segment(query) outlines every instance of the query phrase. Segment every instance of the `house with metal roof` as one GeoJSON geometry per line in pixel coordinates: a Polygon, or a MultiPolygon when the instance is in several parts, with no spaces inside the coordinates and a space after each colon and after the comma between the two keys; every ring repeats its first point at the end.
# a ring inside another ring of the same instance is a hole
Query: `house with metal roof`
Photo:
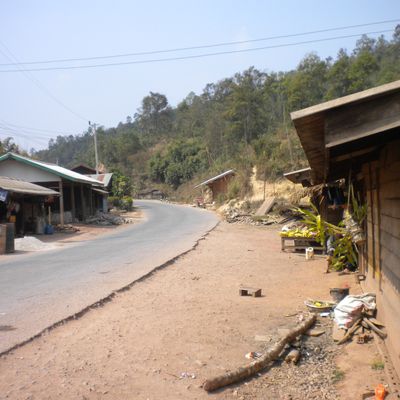
{"type": "Polygon", "coordinates": [[[10,152],[0,157],[0,175],[23,180],[51,189],[56,190],[59,194],[58,200],[51,204],[54,220],[62,225],[66,222],[71,222],[77,220],[85,220],[86,217],[95,213],[97,209],[102,209],[102,202],[96,194],[95,190],[103,190],[104,184],[98,180],[88,176],[80,174],[58,165],[36,160],[10,152]]]}
{"type": "Polygon", "coordinates": [[[384,322],[388,335],[385,341],[397,372],[400,373],[400,233],[400,80],[390,83],[291,113],[291,117],[311,168],[311,177],[314,184],[323,184],[339,179],[344,179],[347,185],[351,184],[359,200],[367,206],[367,216],[364,222],[365,243],[359,246],[359,269],[365,280],[361,283],[364,290],[377,293],[378,318],[384,322]]]}

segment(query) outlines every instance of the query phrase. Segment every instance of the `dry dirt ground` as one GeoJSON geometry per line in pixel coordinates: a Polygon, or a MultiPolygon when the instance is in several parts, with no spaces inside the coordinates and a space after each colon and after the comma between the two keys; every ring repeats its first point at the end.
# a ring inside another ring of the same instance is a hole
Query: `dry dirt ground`
{"type": "Polygon", "coordinates": [[[358,399],[365,390],[385,381],[385,373],[371,369],[378,356],[373,345],[348,345],[340,347],[332,343],[329,319],[319,318],[318,325],[327,332],[318,338],[309,338],[302,343],[302,358],[297,366],[278,361],[263,373],[243,383],[209,394],[200,387],[204,379],[245,364],[249,361],[243,356],[250,351],[262,351],[278,338],[278,328],[287,328],[296,325],[296,314],[305,310],[303,302],[306,298],[328,299],[330,287],[348,284],[353,292],[359,291],[353,276],[340,276],[336,273],[324,274],[326,264],[322,257],[307,262],[302,254],[281,253],[278,228],[231,225],[223,222],[203,240],[199,244],[196,249],[115,297],[112,301],[90,311],[81,318],[54,329],[38,339],[0,358],[0,399],[11,399],[292,399],[358,399]],[[239,296],[238,290],[240,283],[262,288],[263,296],[259,298],[239,296]],[[256,335],[264,335],[263,342],[256,340],[256,335]],[[362,355],[353,360],[354,354],[362,355]]]}

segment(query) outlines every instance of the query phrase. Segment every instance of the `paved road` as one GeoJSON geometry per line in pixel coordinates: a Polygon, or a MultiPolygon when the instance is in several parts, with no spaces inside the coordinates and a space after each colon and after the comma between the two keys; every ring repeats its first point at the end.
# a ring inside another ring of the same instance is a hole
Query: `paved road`
{"type": "Polygon", "coordinates": [[[57,321],[77,312],[115,290],[124,286],[174,257],[190,249],[201,236],[217,224],[217,217],[209,212],[189,207],[172,205],[154,201],[139,201],[135,202],[145,213],[145,222],[126,227],[92,240],[61,249],[20,255],[11,255],[0,262],[0,352],[28,338],[57,321]],[[6,325],[11,327],[9,331],[3,329],[6,325]]]}

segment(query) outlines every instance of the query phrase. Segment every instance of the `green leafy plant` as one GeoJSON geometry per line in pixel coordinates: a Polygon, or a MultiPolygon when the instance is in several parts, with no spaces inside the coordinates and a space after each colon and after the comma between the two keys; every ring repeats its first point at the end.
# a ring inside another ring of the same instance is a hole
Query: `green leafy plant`
{"type": "Polygon", "coordinates": [[[337,234],[344,234],[344,229],[329,223],[323,220],[318,212],[317,208],[312,204],[311,205],[312,211],[306,210],[307,209],[296,208],[295,211],[299,212],[302,216],[304,224],[307,224],[308,229],[316,233],[315,239],[323,246],[325,244],[327,236],[337,234]]]}
{"type": "Polygon", "coordinates": [[[374,360],[371,364],[371,368],[374,370],[383,370],[385,365],[383,364],[385,363],[379,360],[374,360]]]}
{"type": "Polygon", "coordinates": [[[347,267],[351,267],[356,268],[358,259],[357,255],[357,251],[353,242],[351,234],[347,232],[336,239],[334,243],[334,252],[332,256],[331,265],[334,270],[340,271],[347,267]]]}
{"type": "Polygon", "coordinates": [[[120,208],[127,211],[131,211],[133,207],[133,201],[132,197],[128,196],[125,196],[121,199],[120,204],[120,208]]]}
{"type": "Polygon", "coordinates": [[[344,371],[343,371],[339,369],[335,369],[333,372],[333,374],[332,379],[334,383],[336,383],[344,379],[345,375],[344,371]]]}
{"type": "Polygon", "coordinates": [[[361,225],[366,217],[367,213],[367,205],[365,204],[360,204],[360,203],[355,196],[354,191],[354,190],[351,184],[350,184],[349,188],[351,195],[351,214],[354,220],[360,225],[361,225]]]}

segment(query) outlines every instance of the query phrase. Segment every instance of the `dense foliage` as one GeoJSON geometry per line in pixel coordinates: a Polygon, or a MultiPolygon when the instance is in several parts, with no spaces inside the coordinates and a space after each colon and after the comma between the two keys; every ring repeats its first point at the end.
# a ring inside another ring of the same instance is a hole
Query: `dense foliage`
{"type": "MultiPolygon", "coordinates": [[[[165,95],[151,92],[143,100],[139,110],[115,128],[98,128],[99,158],[109,170],[118,170],[132,179],[135,188],[140,189],[157,183],[170,185],[173,189],[197,176],[221,172],[226,168],[236,168],[243,171],[256,164],[261,178],[277,178],[285,171],[305,166],[306,162],[299,142],[290,123],[289,112],[394,80],[400,79],[400,25],[390,41],[381,37],[375,40],[363,35],[351,53],[341,48],[336,58],[321,59],[316,53],[308,54],[293,71],[268,73],[251,68],[215,83],[208,84],[200,94],[191,93],[175,107],[170,106],[165,95]]],[[[94,165],[93,137],[87,132],[80,135],[65,137],[60,136],[50,141],[48,149],[33,153],[37,158],[70,167],[80,162],[94,165]]]]}

